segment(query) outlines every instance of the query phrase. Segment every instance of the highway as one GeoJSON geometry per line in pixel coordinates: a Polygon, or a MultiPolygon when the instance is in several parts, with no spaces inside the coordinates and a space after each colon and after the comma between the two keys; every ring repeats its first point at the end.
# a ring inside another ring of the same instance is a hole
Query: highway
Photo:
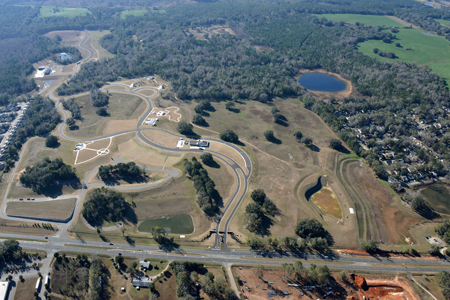
{"type": "MultiPolygon", "coordinates": [[[[53,94],[58,86],[54,87],[49,93],[49,97],[56,102],[57,109],[62,113],[64,121],[59,127],[57,131],[62,138],[72,141],[86,142],[95,141],[128,133],[135,132],[140,139],[150,146],[165,151],[180,153],[198,153],[209,152],[216,158],[228,164],[234,172],[237,182],[237,187],[227,206],[223,208],[221,215],[217,218],[215,240],[214,246],[210,249],[172,249],[167,253],[156,246],[146,246],[123,244],[108,245],[107,243],[71,239],[66,236],[66,231],[80,212],[83,198],[86,192],[85,188],[81,189],[78,195],[72,196],[78,198],[71,218],[62,222],[53,222],[60,230],[54,235],[47,238],[26,235],[6,234],[1,234],[2,238],[28,239],[37,241],[20,241],[21,246],[28,249],[45,250],[51,255],[57,251],[73,251],[92,254],[105,254],[113,256],[120,254],[150,258],[163,258],[171,260],[179,259],[202,262],[216,262],[224,265],[237,263],[242,264],[253,264],[262,263],[272,265],[281,265],[287,259],[305,259],[308,267],[307,260],[315,260],[316,265],[327,264],[332,266],[337,262],[336,268],[355,270],[371,271],[418,272],[436,272],[449,269],[449,264],[444,261],[434,261],[419,259],[400,259],[394,260],[382,258],[338,256],[330,258],[323,255],[299,254],[280,252],[265,253],[242,250],[235,250],[227,248],[227,233],[230,222],[243,200],[248,189],[248,182],[252,172],[252,162],[246,153],[236,145],[215,139],[206,138],[207,141],[224,144],[230,147],[242,156],[247,171],[231,158],[221,153],[209,150],[172,148],[157,144],[150,140],[143,134],[143,130],[160,130],[158,129],[142,129],[141,126],[152,110],[153,106],[151,99],[159,95],[159,90],[154,88],[146,87],[146,89],[153,89],[157,92],[151,98],[138,93],[139,88],[132,92],[128,86],[121,84],[115,84],[128,88],[124,91],[113,91],[117,93],[123,93],[137,96],[147,101],[148,105],[147,109],[139,120],[136,129],[121,132],[88,139],[78,139],[67,136],[64,130],[65,123],[69,115],[62,107],[60,101],[53,94]],[[376,263],[395,264],[391,267],[371,265],[376,263]],[[220,234],[219,229],[223,222],[224,233],[220,234]],[[406,267],[398,267],[398,264],[405,264],[406,267]],[[227,219],[222,218],[229,212],[227,219]],[[430,267],[424,268],[423,264],[430,267]]],[[[17,167],[17,162],[6,190],[0,212],[1,218],[23,221],[30,221],[30,218],[10,217],[5,214],[6,204],[12,200],[7,198],[17,167]]],[[[78,46],[85,49],[90,54],[82,62],[88,61],[93,54],[81,45],[86,39],[85,33],[78,46]]],[[[86,177],[83,183],[87,186],[95,186],[88,183],[90,177],[98,170],[94,169],[86,177]]],[[[177,171],[159,170],[158,171],[170,172],[169,178],[179,175],[177,171]]],[[[142,190],[146,186],[137,186],[135,187],[127,187],[127,190],[142,190]]],[[[28,144],[30,139],[24,146],[19,157],[21,157],[28,144]]],[[[74,76],[78,72],[79,64],[75,67],[74,76]]],[[[164,131],[178,137],[185,137],[170,132],[164,131]]],[[[119,190],[121,187],[111,187],[119,190]]],[[[116,163],[123,160],[118,159],[116,163]]]]}

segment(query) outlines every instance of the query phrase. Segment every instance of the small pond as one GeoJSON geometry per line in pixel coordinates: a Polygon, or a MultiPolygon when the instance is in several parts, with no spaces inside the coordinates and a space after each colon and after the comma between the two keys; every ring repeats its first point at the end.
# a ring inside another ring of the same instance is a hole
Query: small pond
{"type": "Polygon", "coordinates": [[[342,91],[346,89],[346,83],[340,80],[333,76],[327,74],[319,73],[307,73],[300,76],[298,83],[304,87],[309,90],[315,91],[332,92],[338,92],[342,91]]]}
{"type": "Polygon", "coordinates": [[[72,58],[71,56],[65,53],[61,53],[60,55],[60,59],[63,60],[67,60],[72,58]]]}
{"type": "Polygon", "coordinates": [[[191,234],[194,230],[194,226],[193,221],[190,215],[177,215],[171,217],[155,219],[145,220],[138,226],[138,230],[144,232],[151,232],[153,226],[158,226],[164,228],[170,228],[172,234],[191,234]]]}
{"type": "Polygon", "coordinates": [[[434,184],[427,187],[421,191],[422,196],[427,200],[430,205],[435,211],[439,213],[450,214],[450,191],[446,186],[438,184],[434,184]]]}

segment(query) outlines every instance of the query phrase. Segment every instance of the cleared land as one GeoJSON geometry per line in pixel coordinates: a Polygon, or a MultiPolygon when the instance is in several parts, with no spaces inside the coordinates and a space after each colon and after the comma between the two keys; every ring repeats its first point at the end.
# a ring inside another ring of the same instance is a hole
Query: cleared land
{"type": "Polygon", "coordinates": [[[137,124],[138,120],[113,120],[108,122],[104,130],[105,135],[114,134],[112,133],[117,133],[129,130],[133,130],[137,128],[137,124]]]}
{"type": "Polygon", "coordinates": [[[146,12],[146,10],[145,9],[141,9],[139,10],[126,10],[121,12],[120,18],[122,19],[126,19],[127,16],[137,16],[135,17],[143,16],[146,12]]]}
{"type": "Polygon", "coordinates": [[[71,30],[65,30],[61,31],[53,31],[49,32],[44,35],[45,36],[51,39],[58,35],[61,37],[61,43],[63,44],[67,44],[72,45],[81,40],[83,36],[81,31],[71,30]]]}
{"type": "Polygon", "coordinates": [[[218,25],[213,25],[209,27],[198,27],[194,29],[190,29],[189,28],[188,33],[193,35],[196,38],[202,40],[206,40],[205,35],[209,37],[216,35],[220,35],[227,34],[236,35],[234,31],[230,28],[226,26],[218,25]]]}
{"type": "Polygon", "coordinates": [[[54,17],[66,17],[71,18],[79,16],[84,16],[92,13],[86,8],[75,8],[56,6],[42,6],[40,12],[38,16],[39,18],[54,17]]]}
{"type": "Polygon", "coordinates": [[[108,30],[105,30],[101,31],[89,31],[89,32],[91,36],[91,42],[93,47],[96,51],[98,55],[98,59],[102,59],[105,58],[105,59],[114,57],[114,54],[113,54],[109,52],[100,45],[100,39],[105,35],[110,33],[110,31],[108,30]]]}
{"type": "MultiPolygon", "coordinates": [[[[431,275],[424,275],[420,276],[414,276],[414,278],[432,294],[439,300],[444,300],[446,299],[443,294],[441,289],[435,279],[435,276],[431,275]]],[[[423,289],[418,286],[414,284],[413,285],[415,290],[421,298],[421,299],[425,299],[430,298],[429,294],[424,291],[423,290],[423,289]]]]}
{"type": "Polygon", "coordinates": [[[373,15],[351,14],[313,14],[319,18],[325,18],[329,20],[339,21],[343,21],[349,23],[354,23],[358,22],[367,26],[375,26],[398,27],[402,27],[402,25],[386,16],[373,15]]]}
{"type": "Polygon", "coordinates": [[[6,209],[6,214],[11,215],[31,217],[44,218],[63,220],[67,219],[72,213],[76,202],[76,198],[70,198],[72,199],[57,200],[38,202],[29,202],[31,201],[23,202],[8,202],[6,209]]]}
{"type": "Polygon", "coordinates": [[[38,278],[36,277],[32,277],[34,278],[27,278],[23,281],[24,282],[18,281],[17,287],[15,293],[14,299],[17,300],[30,299],[34,299],[35,286],[38,278]]]}
{"type": "Polygon", "coordinates": [[[97,107],[92,106],[90,99],[90,95],[81,96],[76,98],[76,101],[80,107],[82,117],[82,121],[77,120],[76,124],[79,129],[73,130],[65,129],[67,135],[75,137],[84,138],[95,137],[103,135],[103,132],[108,122],[115,120],[127,120],[136,119],[144,112],[147,105],[141,98],[130,95],[118,93],[110,93],[109,103],[107,109],[109,116],[103,117],[98,116],[95,112],[97,107]]]}
{"type": "Polygon", "coordinates": [[[427,200],[430,205],[436,212],[445,214],[450,215],[450,195],[449,188],[443,185],[433,185],[428,187],[421,191],[421,193],[426,200],[427,200]]]}
{"type": "Polygon", "coordinates": [[[330,215],[338,219],[342,219],[342,211],[338,201],[335,195],[330,187],[325,187],[316,193],[311,197],[311,201],[320,209],[326,214],[330,215]]]}

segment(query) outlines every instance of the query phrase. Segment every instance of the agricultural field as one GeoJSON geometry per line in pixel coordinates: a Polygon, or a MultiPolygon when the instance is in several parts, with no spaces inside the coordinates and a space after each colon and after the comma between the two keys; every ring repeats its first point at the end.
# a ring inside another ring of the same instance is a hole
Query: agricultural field
{"type": "Polygon", "coordinates": [[[421,191],[422,196],[426,199],[431,207],[438,213],[442,213],[450,216],[450,195],[449,188],[444,185],[433,185],[428,187],[427,187],[421,191]]]}
{"type": "Polygon", "coordinates": [[[402,27],[402,25],[386,16],[376,15],[349,14],[313,14],[319,18],[325,18],[329,20],[338,21],[343,21],[347,23],[354,23],[358,22],[367,26],[374,26],[397,27],[402,27]]]}
{"type": "Polygon", "coordinates": [[[68,136],[80,138],[87,138],[101,136],[108,123],[111,122],[109,126],[114,127],[110,130],[122,125],[120,122],[116,122],[116,120],[137,120],[140,115],[144,112],[148,104],[138,97],[130,95],[118,93],[110,93],[109,103],[107,109],[109,116],[101,117],[96,114],[96,108],[91,104],[90,95],[81,96],[76,98],[76,102],[80,107],[82,121],[77,120],[76,125],[79,129],[71,130],[65,127],[65,131],[68,136]]]}
{"type": "Polygon", "coordinates": [[[24,201],[16,202],[8,202],[6,209],[6,214],[11,215],[51,219],[64,220],[71,216],[76,202],[76,198],[69,198],[71,199],[56,200],[40,202],[22,202],[24,201]]]}
{"type": "Polygon", "coordinates": [[[448,26],[450,26],[450,20],[440,19],[433,19],[443,25],[448,26]]]}
{"type": "Polygon", "coordinates": [[[127,16],[133,16],[137,17],[142,16],[146,13],[146,11],[145,9],[141,9],[139,10],[126,10],[121,12],[120,17],[122,19],[126,19],[127,16]]]}
{"type": "Polygon", "coordinates": [[[95,52],[97,53],[98,59],[106,59],[114,57],[114,54],[113,54],[109,52],[101,46],[100,41],[101,38],[105,35],[110,33],[110,31],[108,30],[105,30],[101,31],[89,31],[91,38],[92,47],[96,50],[95,52]]]}
{"type": "Polygon", "coordinates": [[[73,18],[79,16],[84,16],[92,13],[86,8],[73,8],[69,7],[53,6],[42,6],[40,12],[38,16],[39,18],[54,17],[62,17],[73,18]]]}

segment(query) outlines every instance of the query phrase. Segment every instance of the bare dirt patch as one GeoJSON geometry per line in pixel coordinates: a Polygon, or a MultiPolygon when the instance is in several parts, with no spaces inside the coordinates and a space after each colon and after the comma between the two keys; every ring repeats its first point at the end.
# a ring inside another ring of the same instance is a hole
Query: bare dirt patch
{"type": "Polygon", "coordinates": [[[16,289],[14,299],[20,300],[23,299],[34,299],[35,286],[38,279],[37,277],[34,277],[30,278],[26,278],[23,282],[19,281],[16,289]]]}
{"type": "Polygon", "coordinates": [[[72,214],[77,198],[70,198],[72,199],[57,200],[38,202],[29,202],[31,201],[23,202],[24,201],[16,202],[8,202],[6,209],[6,214],[11,215],[31,217],[54,219],[61,220],[65,220],[72,214]]]}
{"type": "Polygon", "coordinates": [[[216,35],[230,34],[236,36],[236,33],[230,28],[226,26],[217,25],[213,25],[209,27],[198,27],[194,29],[189,29],[188,32],[189,34],[193,34],[195,38],[202,40],[206,40],[205,35],[209,37],[216,35]]]}

